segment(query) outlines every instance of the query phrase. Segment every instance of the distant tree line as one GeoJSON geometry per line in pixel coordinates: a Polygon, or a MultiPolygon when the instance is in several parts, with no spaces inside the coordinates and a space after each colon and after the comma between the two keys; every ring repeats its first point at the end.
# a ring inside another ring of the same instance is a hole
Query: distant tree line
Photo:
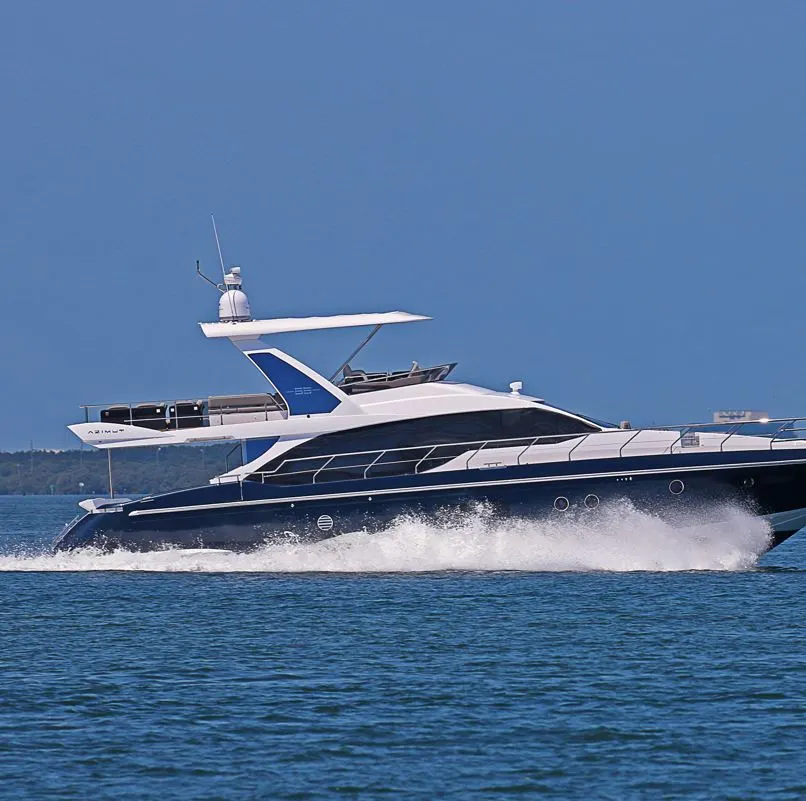
{"type": "MultiPolygon", "coordinates": [[[[36,451],[0,452],[0,495],[19,494],[77,494],[87,496],[106,496],[108,492],[107,452],[94,449],[59,451],[36,451]]],[[[155,449],[141,448],[112,451],[113,484],[116,495],[156,493],[203,485],[213,476],[224,472],[227,455],[233,450],[232,445],[210,445],[206,446],[174,446],[155,449]]],[[[240,454],[237,448],[230,456],[229,469],[240,464],[240,454]]]]}

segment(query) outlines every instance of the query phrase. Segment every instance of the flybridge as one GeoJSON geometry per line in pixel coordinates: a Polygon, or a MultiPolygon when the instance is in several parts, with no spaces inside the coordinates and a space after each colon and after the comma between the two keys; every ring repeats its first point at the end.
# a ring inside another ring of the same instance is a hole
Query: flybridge
{"type": "Polygon", "coordinates": [[[235,266],[226,271],[222,262],[223,283],[218,284],[203,275],[197,262],[197,273],[220,292],[218,322],[199,323],[206,338],[227,338],[249,359],[271,386],[271,391],[257,394],[84,406],[85,421],[69,427],[82,441],[97,447],[121,447],[250,438],[261,434],[249,424],[290,423],[291,419],[325,415],[350,416],[365,414],[361,407],[350,399],[352,395],[444,380],[457,365],[449,363],[423,368],[415,362],[406,370],[369,373],[351,368],[350,363],[383,326],[430,320],[430,317],[398,310],[386,312],[254,320],[243,284],[240,267],[235,266]],[[279,349],[267,347],[259,338],[275,334],[371,326],[370,332],[329,379],[279,349]]]}

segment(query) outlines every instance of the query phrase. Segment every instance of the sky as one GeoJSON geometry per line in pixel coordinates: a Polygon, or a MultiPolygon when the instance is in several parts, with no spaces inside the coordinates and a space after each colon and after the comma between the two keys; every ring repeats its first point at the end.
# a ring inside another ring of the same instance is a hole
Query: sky
{"type": "MultiPolygon", "coordinates": [[[[430,315],[433,321],[385,329],[354,366],[379,369],[457,360],[456,378],[502,390],[522,379],[525,392],[602,419],[668,424],[708,419],[716,408],[758,408],[776,415],[806,414],[806,374],[800,362],[806,315],[806,3],[695,0],[670,3],[455,0],[359,1],[64,3],[3,2],[0,12],[0,257],[5,276],[0,317],[0,450],[78,446],[64,426],[81,418],[81,403],[180,398],[265,390],[262,378],[228,342],[205,340],[196,323],[216,318],[217,293],[193,275],[196,258],[213,277],[219,269],[209,214],[216,213],[226,263],[240,265],[256,317],[404,310],[430,315]]],[[[280,345],[329,375],[362,336],[357,330],[285,338],[280,345]]]]}

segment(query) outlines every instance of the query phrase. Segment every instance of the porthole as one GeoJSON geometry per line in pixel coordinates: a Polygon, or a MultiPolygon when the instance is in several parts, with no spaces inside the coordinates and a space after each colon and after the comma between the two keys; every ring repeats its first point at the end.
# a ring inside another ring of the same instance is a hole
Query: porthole
{"type": "Polygon", "coordinates": [[[569,508],[570,504],[569,500],[565,496],[560,496],[555,499],[554,504],[555,510],[562,512],[566,511],[569,508]]]}
{"type": "Polygon", "coordinates": [[[746,489],[752,488],[755,484],[755,479],[752,477],[744,477],[741,482],[741,486],[746,489]]]}
{"type": "Polygon", "coordinates": [[[675,479],[670,482],[669,486],[669,490],[672,494],[676,495],[680,495],[684,491],[685,487],[684,482],[678,479],[675,479]]]}
{"type": "Polygon", "coordinates": [[[590,494],[585,497],[584,502],[585,506],[589,509],[595,509],[600,505],[600,500],[598,496],[594,494],[590,494]]]}

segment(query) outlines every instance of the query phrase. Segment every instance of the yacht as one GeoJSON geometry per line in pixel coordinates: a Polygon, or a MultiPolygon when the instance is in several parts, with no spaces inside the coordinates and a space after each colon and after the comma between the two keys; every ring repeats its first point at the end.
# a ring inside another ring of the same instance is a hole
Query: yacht
{"type": "Polygon", "coordinates": [[[83,443],[108,451],[109,497],[81,500],[82,514],[67,526],[54,545],[59,551],[81,548],[151,550],[168,548],[250,550],[268,543],[314,541],[351,532],[382,530],[404,513],[437,518],[484,508],[501,517],[554,518],[595,515],[612,504],[625,502],[672,520],[705,510],[716,520],[738,506],[768,520],[772,548],[806,525],[806,443],[797,419],[764,420],[766,434],[746,433],[745,422],[642,428],[607,424],[524,393],[521,381],[501,392],[451,380],[456,363],[370,373],[353,366],[357,355],[382,327],[426,321],[428,317],[401,311],[298,318],[253,319],[238,267],[222,270],[218,321],[199,324],[207,339],[229,339],[266,381],[265,393],[86,406],[83,421],[68,427],[83,443]],[[241,453],[238,466],[212,478],[208,485],[134,499],[115,497],[112,453],[118,449],[229,442],[241,453]],[[264,340],[278,334],[364,327],[370,332],[329,378],[264,340]]]}

